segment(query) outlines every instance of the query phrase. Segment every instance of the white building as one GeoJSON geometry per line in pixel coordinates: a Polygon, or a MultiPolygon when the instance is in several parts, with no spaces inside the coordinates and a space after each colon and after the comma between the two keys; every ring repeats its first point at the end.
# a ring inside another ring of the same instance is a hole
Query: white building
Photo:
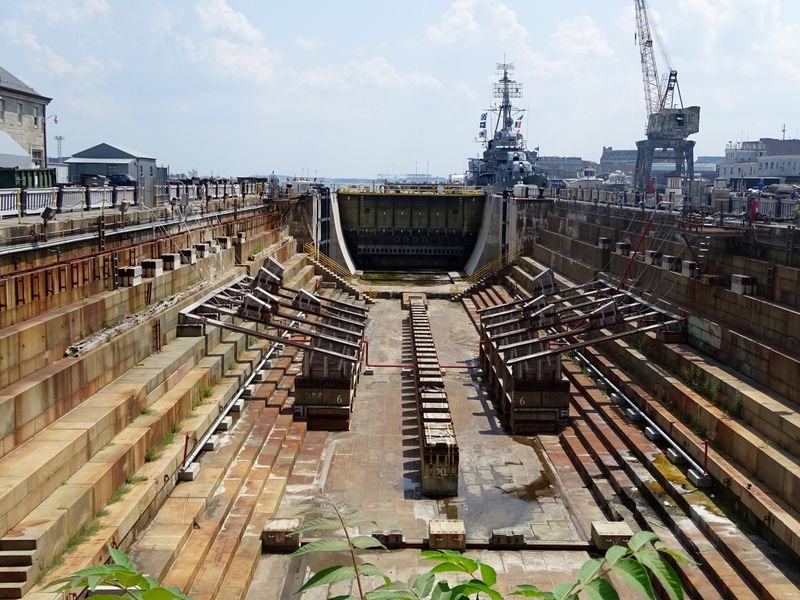
{"type": "Polygon", "coordinates": [[[737,143],[729,143],[726,148],[725,161],[719,165],[719,178],[724,180],[730,189],[745,189],[762,184],[767,185],[775,183],[800,183],[800,140],[796,139],[781,140],[770,138],[762,138],[757,141],[748,141],[737,143]]]}

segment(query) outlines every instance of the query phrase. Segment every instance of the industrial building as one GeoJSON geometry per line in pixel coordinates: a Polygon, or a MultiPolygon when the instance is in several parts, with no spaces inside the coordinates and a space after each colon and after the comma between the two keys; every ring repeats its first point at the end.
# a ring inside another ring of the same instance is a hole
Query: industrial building
{"type": "Polygon", "coordinates": [[[81,183],[82,177],[91,175],[106,177],[119,174],[131,176],[135,181],[147,206],[152,206],[157,175],[156,158],[134,149],[107,143],[100,144],[76,153],[64,162],[69,166],[69,178],[74,183],[81,183]]]}
{"type": "Polygon", "coordinates": [[[726,147],[724,162],[719,165],[719,177],[725,181],[729,188],[736,190],[746,189],[758,185],[767,185],[775,183],[800,183],[800,139],[785,139],[761,138],[755,141],[730,142],[726,147]]]}

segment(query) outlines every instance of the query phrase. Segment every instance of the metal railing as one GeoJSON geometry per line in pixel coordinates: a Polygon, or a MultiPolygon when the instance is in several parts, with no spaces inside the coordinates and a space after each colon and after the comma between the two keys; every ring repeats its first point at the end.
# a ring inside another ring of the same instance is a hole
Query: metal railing
{"type": "Polygon", "coordinates": [[[496,258],[477,269],[469,276],[453,284],[450,292],[452,297],[459,297],[465,293],[470,289],[485,279],[494,275],[503,270],[521,255],[523,250],[523,246],[519,245],[511,248],[496,258]]]}
{"type": "Polygon", "coordinates": [[[309,242],[303,246],[303,250],[312,260],[330,271],[336,276],[342,280],[349,286],[359,293],[365,296],[373,299],[377,297],[376,291],[371,287],[367,285],[358,277],[352,274],[343,266],[329,257],[309,242]]]}
{"type": "Polygon", "coordinates": [[[383,184],[376,183],[372,184],[364,184],[344,185],[337,187],[337,193],[348,194],[356,194],[360,193],[371,194],[382,194],[386,193],[397,194],[429,194],[452,195],[472,195],[481,196],[485,194],[485,189],[481,187],[468,186],[456,184],[383,184]]]}

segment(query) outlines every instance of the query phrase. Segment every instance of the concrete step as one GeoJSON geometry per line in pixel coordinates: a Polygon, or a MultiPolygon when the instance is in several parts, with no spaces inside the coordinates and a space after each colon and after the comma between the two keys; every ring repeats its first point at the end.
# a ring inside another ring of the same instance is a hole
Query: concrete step
{"type": "MultiPolygon", "coordinates": [[[[291,472],[286,483],[284,494],[279,500],[280,507],[276,507],[270,515],[259,500],[259,515],[252,518],[237,549],[221,587],[226,597],[232,600],[245,600],[254,573],[261,555],[261,532],[270,518],[292,517],[297,511],[297,503],[301,500],[306,499],[313,488],[321,465],[327,432],[319,431],[311,431],[305,433],[291,472]]],[[[270,501],[276,500],[274,495],[269,497],[270,501]]]]}
{"type": "Polygon", "coordinates": [[[711,358],[698,354],[696,350],[685,344],[664,344],[665,349],[671,352],[674,359],[673,371],[678,373],[689,372],[693,373],[695,378],[704,381],[707,386],[716,384],[718,391],[718,399],[716,403],[722,407],[730,406],[733,400],[737,401],[738,418],[772,441],[779,447],[800,458],[800,405],[760,385],[727,366],[711,358]]]}
{"type": "MultiPolygon", "coordinates": [[[[724,456],[712,447],[709,451],[708,469],[714,480],[726,482],[726,490],[742,503],[757,518],[759,529],[766,538],[773,536],[796,555],[800,552],[800,514],[795,507],[784,502],[779,495],[768,488],[751,472],[732,462],[729,457],[724,456]]],[[[647,402],[647,415],[662,427],[670,431],[674,439],[698,462],[702,462],[704,450],[703,441],[687,426],[676,419],[672,412],[652,398],[643,388],[633,383],[628,375],[624,373],[616,375],[609,371],[610,361],[590,350],[588,354],[599,369],[606,374],[631,397],[638,401],[647,402]]]]}
{"type": "Polygon", "coordinates": [[[676,405],[676,412],[680,415],[691,415],[693,425],[699,425],[707,431],[707,435],[714,439],[716,447],[724,451],[743,467],[752,473],[770,489],[791,506],[800,506],[800,467],[795,456],[779,447],[775,442],[752,426],[731,418],[722,410],[695,392],[667,371],[647,360],[635,349],[623,342],[619,344],[615,341],[608,345],[607,350],[623,368],[632,369],[638,380],[648,383],[665,391],[666,398],[676,405]]]}
{"type": "Polygon", "coordinates": [[[129,467],[108,469],[108,457],[101,455],[77,472],[74,481],[60,487],[51,498],[36,509],[39,519],[28,518],[22,525],[26,526],[25,532],[38,540],[48,539],[48,544],[39,544],[40,552],[34,563],[39,568],[45,568],[66,543],[66,539],[84,523],[92,519],[113,491],[133,475],[144,480],[129,484],[129,491],[118,503],[106,505],[106,515],[95,520],[100,530],[72,551],[56,571],[65,573],[67,567],[79,569],[104,559],[107,553],[107,545],[113,541],[119,542],[134,528],[142,529],[148,520],[142,522],[140,517],[154,514],[176,482],[173,476],[182,459],[184,446],[184,431],[193,439],[199,439],[211,425],[218,413],[217,405],[228,401],[238,386],[238,379],[225,377],[212,391],[212,395],[201,403],[201,388],[207,384],[209,373],[219,370],[218,362],[224,359],[231,340],[213,347],[210,355],[183,377],[180,383],[151,405],[151,412],[113,438],[115,443],[102,451],[119,456],[129,467]],[[181,432],[148,463],[145,459],[145,450],[163,439],[164,435],[181,419],[181,432]],[[109,482],[109,477],[115,478],[123,476],[119,484],[109,482]],[[70,493],[71,486],[84,494],[70,493]],[[104,500],[93,500],[98,495],[106,496],[104,500]],[[101,474],[105,479],[97,480],[101,474]]]}
{"type": "Polygon", "coordinates": [[[308,287],[315,275],[313,264],[306,264],[292,277],[288,277],[284,276],[284,286],[290,289],[296,290],[305,289],[308,287]]]}
{"type": "Polygon", "coordinates": [[[173,564],[169,569],[164,580],[165,585],[176,586],[186,591],[190,589],[200,569],[215,541],[220,528],[228,516],[246,476],[252,467],[262,449],[268,447],[270,452],[274,452],[279,448],[291,422],[291,416],[277,415],[275,409],[269,409],[262,417],[257,425],[259,434],[254,432],[247,439],[234,460],[226,471],[220,490],[214,495],[214,503],[209,505],[197,518],[198,528],[193,531],[173,564]]]}
{"type": "Polygon", "coordinates": [[[4,600],[9,599],[19,599],[23,597],[23,591],[21,587],[18,583],[13,582],[11,583],[0,583],[0,599],[4,600]]]}
{"type": "MultiPolygon", "coordinates": [[[[230,511],[206,556],[190,588],[189,594],[196,600],[211,600],[216,597],[246,528],[251,528],[253,519],[259,518],[257,510],[268,481],[283,481],[283,488],[296,458],[305,429],[305,424],[295,423],[281,415],[280,422],[288,425],[287,429],[280,429],[276,422],[275,434],[269,436],[252,469],[248,472],[241,490],[234,500],[230,511]]],[[[244,573],[236,575],[244,579],[248,579],[244,573]]],[[[263,527],[257,529],[259,537],[263,527]]]]}
{"type": "MultiPolygon", "coordinates": [[[[639,525],[659,533],[662,541],[668,548],[686,554],[686,549],[670,531],[663,528],[660,516],[655,513],[641,495],[638,487],[643,484],[636,477],[632,478],[624,469],[607,470],[605,479],[592,479],[592,487],[595,497],[604,509],[607,515],[615,512],[625,520],[636,531],[639,525]]],[[[695,593],[698,598],[722,598],[715,586],[702,571],[694,565],[677,564],[677,570],[686,589],[695,593]]],[[[583,446],[590,457],[598,447],[605,447],[605,442],[611,443],[598,437],[593,429],[583,422],[581,434],[577,438],[583,440],[583,446]],[[586,443],[593,437],[597,439],[592,443],[586,443]]],[[[594,461],[602,461],[600,457],[594,456],[594,461]]]]}
{"type": "MultiPolygon", "coordinates": [[[[131,547],[129,554],[138,568],[159,580],[163,579],[167,571],[173,564],[194,529],[195,524],[214,496],[223,480],[226,472],[239,454],[245,442],[251,435],[255,424],[261,421],[264,406],[254,403],[246,405],[240,417],[230,431],[226,433],[216,451],[203,454],[200,460],[201,468],[197,478],[176,487],[142,535],[131,547]]],[[[270,409],[263,418],[274,422],[278,412],[270,409]]]]}
{"type": "MultiPolygon", "coordinates": [[[[735,598],[760,597],[779,599],[794,586],[758,551],[749,539],[745,536],[726,518],[714,515],[704,517],[695,511],[696,524],[680,511],[662,510],[662,517],[671,524],[676,536],[702,560],[713,564],[713,573],[708,574],[719,589],[724,589],[735,598]],[[739,550],[747,549],[752,561],[738,563],[734,568],[730,563],[736,563],[738,554],[731,546],[739,550]],[[716,524],[717,535],[711,538],[706,522],[716,524]],[[753,585],[760,586],[755,594],[753,585]]],[[[642,440],[640,430],[625,421],[609,402],[593,402],[581,411],[592,425],[592,430],[602,438],[606,446],[621,460],[630,455],[629,448],[636,447],[640,459],[658,456],[657,450],[648,440],[642,440]],[[597,426],[600,421],[607,425],[604,430],[597,426]]],[[[624,464],[635,486],[644,492],[651,503],[661,507],[663,496],[652,491],[665,485],[673,499],[685,498],[691,490],[691,486],[684,482],[679,488],[673,480],[675,475],[654,481],[649,472],[641,470],[641,464],[633,460],[625,460],[624,464]]],[[[567,365],[571,380],[580,388],[592,383],[590,379],[580,373],[576,366],[567,365]]],[[[623,483],[621,489],[627,489],[627,483],[623,483]]]]}
{"type": "Polygon", "coordinates": [[[26,566],[0,566],[0,583],[14,583],[16,582],[23,583],[29,580],[28,573],[32,568],[31,564],[26,566]]]}
{"type": "Polygon", "coordinates": [[[32,564],[34,554],[36,550],[0,550],[0,566],[4,567],[21,566],[28,566],[32,564]]]}

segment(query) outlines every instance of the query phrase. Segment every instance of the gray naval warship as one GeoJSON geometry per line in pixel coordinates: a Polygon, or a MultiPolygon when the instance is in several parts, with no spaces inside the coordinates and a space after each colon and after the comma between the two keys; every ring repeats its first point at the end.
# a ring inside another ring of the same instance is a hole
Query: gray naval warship
{"type": "MultiPolygon", "coordinates": [[[[512,106],[511,99],[521,97],[522,85],[508,77],[514,65],[505,63],[497,65],[502,77],[494,85],[494,96],[502,101],[500,106],[488,110],[498,116],[491,140],[483,137],[486,147],[482,158],[470,159],[464,185],[445,184],[411,185],[386,182],[369,186],[351,186],[339,188],[332,196],[334,228],[340,241],[335,256],[341,258],[350,270],[381,271],[437,270],[460,271],[477,261],[482,249],[476,246],[490,221],[495,221],[493,195],[510,196],[515,184],[528,184],[543,189],[547,183],[546,177],[535,169],[537,152],[526,149],[524,138],[520,130],[523,111],[512,106]]],[[[482,131],[487,131],[484,114],[482,131]]]]}
{"type": "Polygon", "coordinates": [[[523,110],[515,107],[511,104],[512,98],[522,98],[522,84],[509,78],[509,74],[514,68],[513,63],[501,63],[496,67],[503,76],[494,85],[494,96],[502,101],[499,107],[489,109],[481,118],[481,133],[485,134],[486,116],[487,112],[494,112],[498,115],[492,137],[487,140],[483,135],[486,145],[482,158],[470,158],[465,176],[465,185],[487,187],[496,193],[520,183],[538,186],[540,190],[547,186],[547,177],[536,169],[538,153],[534,150],[527,150],[521,128],[523,110]]]}

